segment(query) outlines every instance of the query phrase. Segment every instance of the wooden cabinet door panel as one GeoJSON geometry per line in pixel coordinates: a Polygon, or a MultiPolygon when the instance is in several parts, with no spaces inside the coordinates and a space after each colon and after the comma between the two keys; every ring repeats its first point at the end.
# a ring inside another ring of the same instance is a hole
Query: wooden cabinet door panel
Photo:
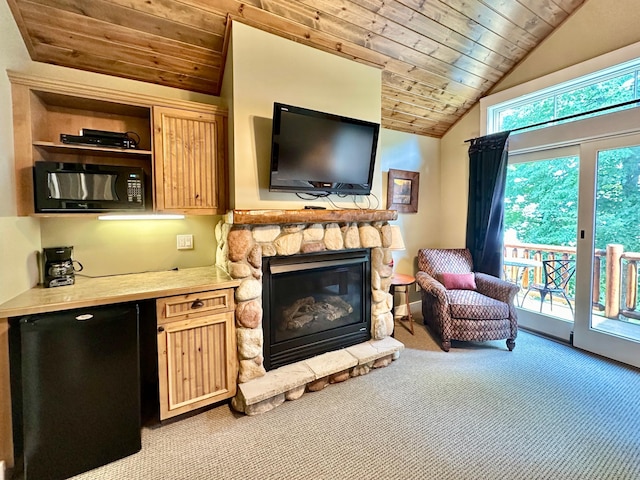
{"type": "Polygon", "coordinates": [[[163,107],[154,107],[154,154],[156,207],[157,211],[203,214],[223,213],[226,185],[225,150],[226,134],[226,117],[218,114],[188,111],[163,107]]]}
{"type": "Polygon", "coordinates": [[[160,416],[161,420],[199,408],[233,396],[236,392],[236,356],[234,318],[233,311],[206,317],[180,321],[165,324],[158,329],[158,346],[160,401],[160,416]]]}

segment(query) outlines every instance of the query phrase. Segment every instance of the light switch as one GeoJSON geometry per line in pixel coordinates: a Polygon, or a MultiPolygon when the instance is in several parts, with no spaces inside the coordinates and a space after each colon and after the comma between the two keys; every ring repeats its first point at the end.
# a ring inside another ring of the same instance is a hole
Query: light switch
{"type": "Polygon", "coordinates": [[[180,250],[193,249],[193,235],[191,234],[184,234],[182,235],[177,235],[177,249],[180,250]]]}

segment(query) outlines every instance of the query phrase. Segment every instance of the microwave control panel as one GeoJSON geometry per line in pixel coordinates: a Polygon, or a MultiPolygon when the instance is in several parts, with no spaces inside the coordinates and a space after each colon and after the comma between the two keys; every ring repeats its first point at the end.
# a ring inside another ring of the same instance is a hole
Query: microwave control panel
{"type": "Polygon", "coordinates": [[[127,198],[128,202],[143,203],[143,179],[139,175],[131,174],[127,180],[127,198]]]}

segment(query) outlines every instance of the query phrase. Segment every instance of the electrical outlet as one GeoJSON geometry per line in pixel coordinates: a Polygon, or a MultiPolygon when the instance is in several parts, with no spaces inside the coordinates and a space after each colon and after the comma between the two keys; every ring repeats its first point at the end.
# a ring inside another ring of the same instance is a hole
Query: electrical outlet
{"type": "Polygon", "coordinates": [[[178,250],[182,250],[193,249],[193,235],[191,234],[185,234],[181,235],[177,235],[177,248],[178,250]]]}

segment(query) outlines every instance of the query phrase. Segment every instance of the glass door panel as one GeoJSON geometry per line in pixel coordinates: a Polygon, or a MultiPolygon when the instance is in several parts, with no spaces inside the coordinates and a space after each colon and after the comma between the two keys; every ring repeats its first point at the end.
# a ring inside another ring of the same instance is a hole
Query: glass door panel
{"type": "Polygon", "coordinates": [[[588,285],[584,278],[589,276],[580,274],[578,282],[578,309],[574,344],[587,350],[640,367],[640,313],[638,309],[638,264],[640,260],[640,136],[634,135],[584,144],[582,150],[584,182],[580,185],[581,199],[585,198],[580,210],[581,239],[578,247],[580,257],[579,272],[591,272],[592,284],[588,285]]]}
{"type": "Polygon", "coordinates": [[[577,147],[541,151],[531,154],[510,156],[505,197],[504,277],[519,285],[520,289],[517,299],[519,324],[525,328],[569,341],[573,330],[574,312],[576,244],[577,240],[579,159],[577,147]]]}

